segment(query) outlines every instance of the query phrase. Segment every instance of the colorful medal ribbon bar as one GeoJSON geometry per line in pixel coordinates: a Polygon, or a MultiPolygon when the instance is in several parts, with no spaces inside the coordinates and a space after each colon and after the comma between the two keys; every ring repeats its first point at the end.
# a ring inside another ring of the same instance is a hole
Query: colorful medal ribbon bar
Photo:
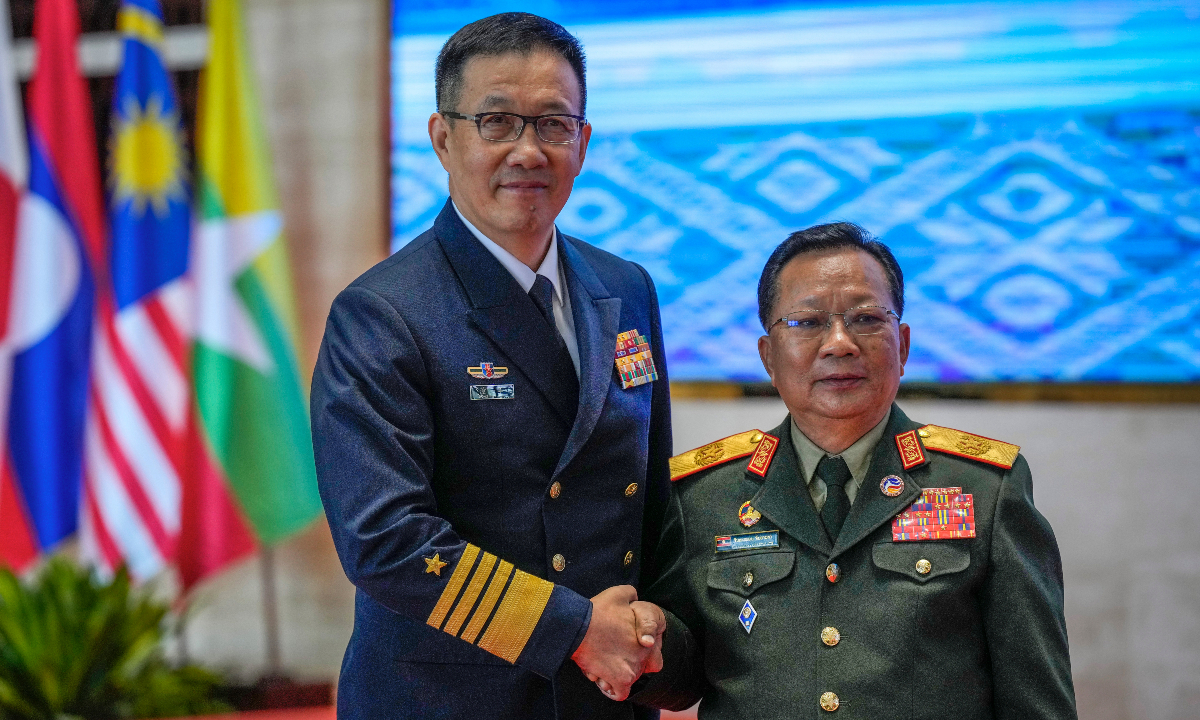
{"type": "Polygon", "coordinates": [[[922,497],[907,510],[901,513],[893,520],[892,527],[893,541],[915,541],[974,538],[976,533],[972,494],[963,494],[960,487],[944,488],[927,488],[923,490],[922,497]]]}
{"type": "Polygon", "coordinates": [[[658,379],[658,376],[648,339],[635,329],[620,333],[617,337],[615,359],[617,372],[621,379],[623,390],[649,383],[658,379]]]}

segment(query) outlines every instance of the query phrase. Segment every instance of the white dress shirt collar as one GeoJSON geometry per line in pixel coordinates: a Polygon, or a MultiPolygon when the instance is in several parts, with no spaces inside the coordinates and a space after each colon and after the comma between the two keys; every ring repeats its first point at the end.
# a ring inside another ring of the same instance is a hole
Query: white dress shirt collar
{"type": "Polygon", "coordinates": [[[467,228],[484,246],[510,273],[527,294],[536,280],[536,275],[545,275],[553,285],[556,303],[561,307],[565,303],[560,271],[557,237],[558,233],[555,226],[548,252],[536,272],[503,247],[487,237],[468,220],[462,214],[452,202],[454,208],[460,219],[467,228]]]}
{"type": "Polygon", "coordinates": [[[536,272],[531,269],[507,250],[487,237],[467,220],[452,202],[456,213],[465,226],[480,242],[508,271],[526,293],[530,291],[538,274],[547,277],[553,286],[554,296],[552,302],[555,325],[568,351],[577,376],[581,373],[578,340],[576,334],[569,293],[567,293],[559,259],[558,232],[555,226],[547,254],[536,272]]]}

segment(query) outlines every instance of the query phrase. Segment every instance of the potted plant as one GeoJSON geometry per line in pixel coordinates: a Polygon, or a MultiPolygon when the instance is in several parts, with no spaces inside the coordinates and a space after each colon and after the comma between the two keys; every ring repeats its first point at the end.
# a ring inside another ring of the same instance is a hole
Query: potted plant
{"type": "Polygon", "coordinates": [[[196,665],[172,665],[165,656],[163,642],[168,631],[169,605],[153,599],[147,589],[134,589],[127,571],[123,567],[107,582],[61,558],[51,558],[30,582],[23,583],[9,570],[0,568],[0,720],[103,720],[131,718],[173,717],[226,711],[231,708],[214,698],[222,678],[196,665]]]}

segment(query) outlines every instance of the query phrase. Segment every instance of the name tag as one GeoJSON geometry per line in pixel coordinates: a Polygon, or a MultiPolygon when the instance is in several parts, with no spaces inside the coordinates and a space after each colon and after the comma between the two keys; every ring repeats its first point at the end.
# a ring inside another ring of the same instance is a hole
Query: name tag
{"type": "Polygon", "coordinates": [[[514,399],[515,393],[515,387],[512,383],[502,385],[470,385],[470,400],[509,400],[514,399]]]}
{"type": "Polygon", "coordinates": [[[778,531],[763,532],[724,536],[715,536],[715,553],[765,548],[774,548],[779,546],[778,531]]]}

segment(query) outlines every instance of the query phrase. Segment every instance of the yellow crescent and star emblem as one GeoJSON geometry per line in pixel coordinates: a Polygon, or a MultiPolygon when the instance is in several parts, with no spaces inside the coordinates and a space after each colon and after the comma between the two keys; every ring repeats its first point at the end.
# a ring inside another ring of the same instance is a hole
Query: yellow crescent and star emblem
{"type": "Polygon", "coordinates": [[[449,564],[440,559],[440,553],[436,553],[432,558],[423,558],[426,565],[425,574],[434,574],[440,577],[440,574],[443,568],[449,564]]]}

